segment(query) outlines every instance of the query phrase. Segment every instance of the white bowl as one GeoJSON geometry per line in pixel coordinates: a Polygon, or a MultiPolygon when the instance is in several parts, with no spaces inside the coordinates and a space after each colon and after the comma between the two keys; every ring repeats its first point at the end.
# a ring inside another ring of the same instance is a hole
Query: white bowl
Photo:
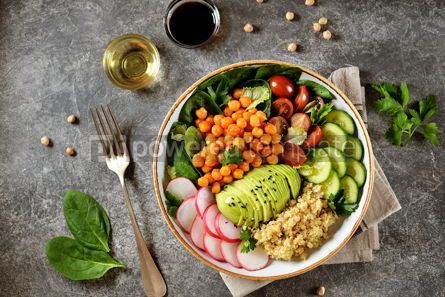
{"type": "Polygon", "coordinates": [[[330,258],[342,248],[350,239],[360,224],[368,206],[371,196],[372,187],[374,179],[374,169],[372,149],[368,133],[364,124],[359,114],[351,102],[341,91],[325,78],[303,67],[293,64],[280,61],[268,60],[253,60],[234,64],[223,67],[203,77],[186,90],[177,100],[169,111],[162,124],[156,142],[153,161],[153,177],[157,201],[164,217],[173,234],[179,239],[183,246],[197,258],[206,264],[221,272],[238,277],[257,280],[271,280],[289,278],[310,271],[330,258]],[[358,129],[358,137],[363,144],[364,150],[363,164],[366,168],[367,176],[357,210],[348,217],[340,219],[336,224],[329,229],[330,237],[322,246],[311,251],[306,260],[281,261],[273,260],[266,268],[256,271],[252,271],[236,268],[227,263],[223,263],[213,259],[206,253],[197,248],[192,242],[190,238],[166,212],[165,197],[164,191],[168,176],[165,169],[166,159],[165,153],[167,134],[173,122],[177,121],[182,106],[197,87],[208,78],[231,69],[248,65],[264,65],[267,64],[282,64],[297,67],[302,70],[301,79],[312,80],[326,87],[338,99],[333,101],[336,107],[347,112],[353,119],[358,129]]]}

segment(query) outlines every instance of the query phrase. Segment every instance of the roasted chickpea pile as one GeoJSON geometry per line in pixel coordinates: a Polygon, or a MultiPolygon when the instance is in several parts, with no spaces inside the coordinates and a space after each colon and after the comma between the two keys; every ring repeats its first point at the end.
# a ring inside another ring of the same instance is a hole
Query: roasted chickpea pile
{"type": "Polygon", "coordinates": [[[279,155],[283,153],[283,147],[280,142],[282,136],[277,133],[277,129],[275,125],[268,123],[266,115],[263,111],[259,111],[255,108],[246,109],[253,101],[248,97],[242,97],[242,89],[236,89],[233,93],[232,100],[230,100],[224,110],[223,114],[214,115],[210,115],[205,108],[201,107],[195,111],[196,118],[195,123],[205,140],[206,145],[202,149],[202,150],[193,156],[192,161],[193,165],[203,171],[206,174],[197,180],[200,187],[210,186],[213,193],[220,193],[222,185],[231,183],[235,179],[241,179],[251,168],[255,168],[265,164],[277,164],[279,160],[279,155]],[[237,146],[242,154],[242,162],[239,164],[230,164],[222,166],[222,161],[224,157],[224,151],[229,149],[233,146],[237,146]]]}

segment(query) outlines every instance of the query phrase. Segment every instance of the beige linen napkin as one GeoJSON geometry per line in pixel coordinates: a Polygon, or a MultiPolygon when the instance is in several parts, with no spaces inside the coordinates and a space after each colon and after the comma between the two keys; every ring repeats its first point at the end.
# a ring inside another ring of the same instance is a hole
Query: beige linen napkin
{"type": "MultiPolygon", "coordinates": [[[[379,240],[377,224],[387,217],[400,209],[401,207],[390,185],[377,160],[375,160],[375,181],[371,201],[360,228],[364,231],[355,236],[334,256],[322,265],[331,264],[362,262],[370,262],[373,258],[372,251],[379,249],[379,240]]],[[[341,68],[333,72],[329,78],[333,83],[343,91],[356,107],[366,124],[367,120],[364,89],[361,85],[358,67],[351,66],[349,67],[341,68]]],[[[244,296],[272,282],[270,281],[256,281],[243,279],[234,277],[221,273],[221,277],[234,297],[239,297],[244,296]]]]}

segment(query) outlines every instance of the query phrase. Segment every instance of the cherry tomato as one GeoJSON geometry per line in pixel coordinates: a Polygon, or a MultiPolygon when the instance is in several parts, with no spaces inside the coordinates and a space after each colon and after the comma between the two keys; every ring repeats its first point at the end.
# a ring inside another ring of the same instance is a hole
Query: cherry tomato
{"type": "Polygon", "coordinates": [[[280,116],[274,116],[276,117],[272,117],[268,122],[272,124],[276,127],[277,131],[277,134],[282,135],[286,133],[287,133],[288,125],[288,123],[284,117],[280,116]]]}
{"type": "Polygon", "coordinates": [[[293,143],[288,142],[284,144],[284,151],[282,155],[283,162],[291,166],[297,166],[301,165],[305,162],[307,158],[305,153],[303,149],[299,146],[298,145],[293,143]]]}
{"type": "Polygon", "coordinates": [[[318,126],[313,126],[309,134],[303,143],[303,147],[307,148],[311,148],[316,146],[321,140],[323,138],[323,134],[322,129],[318,126]]]}
{"type": "Polygon", "coordinates": [[[304,131],[308,131],[312,124],[311,120],[308,114],[304,113],[296,113],[291,117],[290,122],[292,127],[299,127],[304,129],[304,131]]]}
{"type": "Polygon", "coordinates": [[[292,81],[286,77],[281,75],[274,75],[269,79],[269,83],[272,93],[277,97],[281,97],[290,98],[293,96],[295,89],[294,85],[292,81]]]}
{"type": "Polygon", "coordinates": [[[294,108],[292,103],[289,99],[285,98],[279,98],[272,102],[272,111],[275,115],[282,116],[287,119],[288,119],[292,116],[294,108]]]}
{"type": "Polygon", "coordinates": [[[301,112],[305,108],[309,101],[309,93],[306,86],[302,85],[303,86],[300,86],[297,94],[294,100],[294,105],[296,113],[297,112],[301,112]]]}

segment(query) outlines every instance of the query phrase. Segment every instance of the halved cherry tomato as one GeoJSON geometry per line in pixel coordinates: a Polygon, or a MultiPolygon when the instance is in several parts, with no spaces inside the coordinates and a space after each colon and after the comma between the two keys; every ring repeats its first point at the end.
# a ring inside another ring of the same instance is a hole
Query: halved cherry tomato
{"type": "Polygon", "coordinates": [[[306,139],[305,139],[303,143],[303,147],[307,148],[311,148],[316,146],[321,140],[323,138],[323,134],[322,130],[318,125],[317,127],[316,125],[312,127],[310,132],[306,139]]]}
{"type": "Polygon", "coordinates": [[[294,101],[294,105],[296,113],[297,112],[301,112],[305,108],[309,101],[309,93],[306,86],[302,85],[299,88],[298,93],[295,98],[294,101]]]}
{"type": "Polygon", "coordinates": [[[290,122],[292,127],[299,127],[304,129],[304,131],[308,131],[312,124],[311,120],[308,114],[304,113],[296,113],[291,117],[290,122]]]}
{"type": "Polygon", "coordinates": [[[275,115],[282,116],[287,119],[288,119],[292,116],[294,108],[292,103],[289,99],[285,98],[279,98],[272,102],[272,111],[275,115]]]}
{"type": "Polygon", "coordinates": [[[288,126],[288,122],[287,121],[284,117],[280,116],[274,116],[276,117],[272,117],[268,122],[272,124],[276,127],[277,131],[277,134],[282,135],[286,133],[287,133],[288,126]]]}
{"type": "Polygon", "coordinates": [[[286,77],[281,75],[275,75],[270,78],[268,82],[272,92],[276,97],[280,97],[291,98],[294,93],[295,89],[294,85],[292,81],[286,77]]]}
{"type": "Polygon", "coordinates": [[[284,151],[282,155],[283,162],[291,166],[297,166],[301,165],[305,162],[307,158],[305,153],[303,149],[299,146],[296,144],[288,142],[287,141],[284,145],[284,151]]]}

